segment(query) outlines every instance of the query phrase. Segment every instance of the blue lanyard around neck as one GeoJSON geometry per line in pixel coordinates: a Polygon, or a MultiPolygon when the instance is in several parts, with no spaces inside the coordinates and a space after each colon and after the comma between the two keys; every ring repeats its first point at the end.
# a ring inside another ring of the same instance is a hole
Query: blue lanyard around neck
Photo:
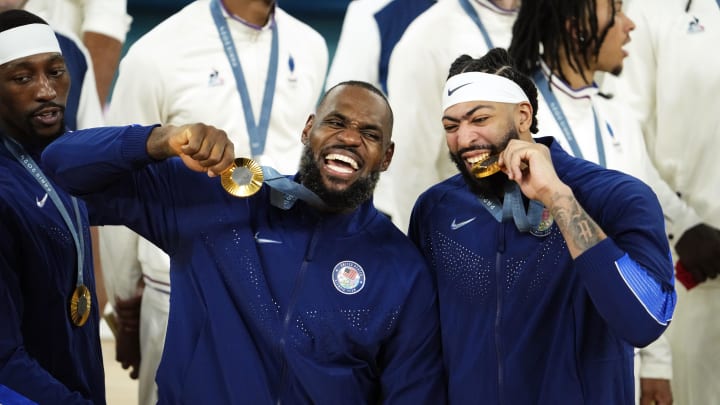
{"type": "Polygon", "coordinates": [[[291,180],[286,176],[282,175],[273,168],[268,166],[262,166],[264,181],[271,189],[271,204],[284,210],[290,209],[298,199],[302,200],[314,207],[318,209],[324,209],[326,205],[319,196],[312,191],[301,184],[291,180]]]}
{"type": "MultiPolygon", "coordinates": [[[[533,75],[533,79],[536,85],[541,92],[562,132],[569,144],[572,150],[574,156],[582,159],[583,155],[581,151],[568,121],[555,95],[549,87],[549,83],[541,69],[537,69],[533,75]]],[[[606,161],[604,147],[601,133],[598,122],[597,114],[593,105],[592,109],[594,121],[595,134],[598,157],[598,164],[603,167],[606,167],[606,161]]]]}
{"type": "Polygon", "coordinates": [[[475,9],[471,5],[469,0],[459,0],[460,5],[466,13],[473,21],[479,29],[485,40],[488,50],[495,48],[490,37],[488,32],[475,9]]]}
{"type": "Polygon", "coordinates": [[[261,110],[258,125],[255,124],[255,119],[246,82],[237,52],[226,20],[221,9],[220,0],[211,0],[210,5],[211,12],[228,60],[233,70],[237,88],[243,108],[246,125],[250,141],[251,152],[253,157],[262,155],[265,147],[276,84],[278,65],[278,42],[277,21],[272,21],[271,26],[272,34],[271,49],[261,110]]]}
{"type": "Polygon", "coordinates": [[[26,152],[22,146],[6,136],[3,136],[3,141],[5,146],[20,164],[30,173],[46,192],[60,213],[71,234],[75,244],[77,255],[77,278],[76,285],[79,286],[83,285],[84,249],[84,239],[82,236],[82,220],[77,200],[75,197],[71,197],[77,222],[77,227],[72,220],[67,210],[53,186],[45,176],[30,155],[26,152]]]}
{"type": "Polygon", "coordinates": [[[479,197],[480,201],[483,206],[497,221],[501,223],[512,218],[517,229],[521,232],[527,232],[535,228],[540,224],[544,207],[540,202],[530,200],[527,212],[525,210],[522,194],[519,186],[514,182],[508,182],[505,186],[504,198],[501,204],[496,197],[486,196],[479,197]]]}

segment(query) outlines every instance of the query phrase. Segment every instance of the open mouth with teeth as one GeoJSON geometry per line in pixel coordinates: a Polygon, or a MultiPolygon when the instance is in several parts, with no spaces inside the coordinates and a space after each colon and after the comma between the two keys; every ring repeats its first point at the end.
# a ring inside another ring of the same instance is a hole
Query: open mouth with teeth
{"type": "Polygon", "coordinates": [[[352,174],[359,170],[359,166],[356,160],[346,155],[339,154],[335,153],[331,153],[325,156],[325,164],[328,169],[337,173],[345,175],[352,174]]]}
{"type": "Polygon", "coordinates": [[[500,171],[500,166],[498,162],[499,154],[491,155],[488,153],[484,153],[479,155],[471,157],[465,160],[471,165],[471,173],[477,178],[482,178],[487,177],[500,171]]]}

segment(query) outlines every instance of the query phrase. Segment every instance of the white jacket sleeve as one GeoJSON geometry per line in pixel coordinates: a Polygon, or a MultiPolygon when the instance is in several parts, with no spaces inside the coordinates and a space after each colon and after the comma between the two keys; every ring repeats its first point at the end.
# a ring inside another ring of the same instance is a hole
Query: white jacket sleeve
{"type": "Polygon", "coordinates": [[[430,186],[444,179],[442,167],[449,161],[444,131],[441,123],[442,109],[442,91],[449,66],[436,66],[432,63],[433,57],[427,53],[426,48],[406,35],[399,41],[392,54],[389,65],[388,82],[388,92],[395,117],[393,135],[395,146],[395,153],[388,174],[393,185],[396,203],[397,219],[392,220],[401,230],[407,231],[411,212],[417,197],[430,186]]]}
{"type": "Polygon", "coordinates": [[[344,19],[338,43],[326,81],[326,90],[345,80],[361,80],[366,81],[380,88],[379,77],[380,44],[381,40],[377,25],[372,14],[375,10],[368,7],[373,2],[365,0],[357,0],[349,3],[344,19]]]}
{"type": "Polygon", "coordinates": [[[122,43],[124,43],[132,21],[131,17],[127,12],[127,0],[85,0],[84,13],[81,29],[82,32],[90,31],[103,34],[116,39],[122,43]]]}
{"type": "Polygon", "coordinates": [[[136,295],[138,283],[142,276],[138,255],[138,235],[124,226],[104,226],[99,228],[99,235],[100,257],[108,300],[114,308],[116,298],[127,299],[136,295]]]}
{"type": "Polygon", "coordinates": [[[639,359],[639,378],[665,379],[672,380],[672,358],[670,345],[665,335],[661,335],[657,340],[644,348],[640,349],[638,353],[639,359]]]}

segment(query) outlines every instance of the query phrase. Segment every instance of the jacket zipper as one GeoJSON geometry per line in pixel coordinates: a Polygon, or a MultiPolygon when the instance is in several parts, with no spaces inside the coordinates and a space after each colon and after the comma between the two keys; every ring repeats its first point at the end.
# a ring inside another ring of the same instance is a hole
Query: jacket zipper
{"type": "Polygon", "coordinates": [[[306,272],[310,262],[314,259],[314,255],[315,251],[321,231],[322,219],[316,225],[310,241],[309,246],[297,277],[295,283],[283,320],[282,331],[279,348],[281,361],[281,383],[279,386],[276,403],[277,405],[281,405],[282,401],[282,394],[286,391],[288,382],[288,371],[287,362],[284,357],[285,349],[287,343],[286,339],[288,334],[289,325],[294,311],[294,307],[297,301],[298,295],[302,288],[306,272]]]}
{"type": "Polygon", "coordinates": [[[495,341],[497,362],[498,384],[498,404],[503,404],[503,366],[501,354],[502,354],[500,328],[500,324],[502,312],[503,275],[502,260],[503,254],[505,250],[505,224],[501,222],[498,228],[498,243],[496,255],[496,295],[497,293],[496,302],[495,335],[495,341]]]}

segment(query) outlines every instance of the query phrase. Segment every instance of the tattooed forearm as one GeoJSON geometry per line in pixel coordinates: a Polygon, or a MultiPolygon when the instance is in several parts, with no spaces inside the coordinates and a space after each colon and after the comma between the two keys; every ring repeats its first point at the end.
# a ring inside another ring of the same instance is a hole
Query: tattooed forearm
{"type": "Polygon", "coordinates": [[[552,205],[551,212],[565,239],[572,257],[574,258],[607,237],[597,224],[583,209],[572,194],[555,193],[552,197],[552,205]]]}

